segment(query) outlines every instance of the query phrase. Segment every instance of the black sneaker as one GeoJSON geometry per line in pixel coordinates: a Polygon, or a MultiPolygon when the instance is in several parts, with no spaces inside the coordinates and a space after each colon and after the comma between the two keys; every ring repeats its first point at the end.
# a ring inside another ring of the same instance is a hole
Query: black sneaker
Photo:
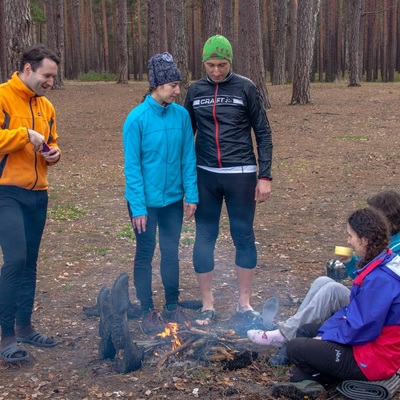
{"type": "Polygon", "coordinates": [[[165,329],[165,324],[161,317],[159,313],[154,310],[150,310],[150,311],[143,314],[142,317],[142,321],[140,326],[144,334],[154,334],[163,332],[165,329]]]}
{"type": "Polygon", "coordinates": [[[325,388],[320,384],[318,382],[309,380],[298,382],[288,382],[280,383],[274,386],[273,385],[272,394],[275,397],[283,397],[295,400],[303,400],[306,398],[310,400],[318,399],[321,394],[325,392],[325,388]]]}
{"type": "Polygon", "coordinates": [[[290,360],[286,352],[287,344],[285,344],[279,349],[276,355],[272,356],[268,359],[268,362],[273,366],[278,366],[276,367],[283,366],[287,366],[290,362],[290,360]]]}
{"type": "Polygon", "coordinates": [[[180,325],[185,323],[189,321],[189,318],[181,306],[175,304],[173,305],[169,305],[165,306],[163,310],[161,315],[164,321],[169,322],[174,322],[180,325]]]}

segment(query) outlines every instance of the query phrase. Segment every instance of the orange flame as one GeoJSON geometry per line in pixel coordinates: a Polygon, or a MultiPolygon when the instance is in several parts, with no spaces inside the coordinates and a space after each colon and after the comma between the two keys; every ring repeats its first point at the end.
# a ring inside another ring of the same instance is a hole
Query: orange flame
{"type": "Polygon", "coordinates": [[[179,346],[181,346],[181,343],[178,337],[177,330],[178,332],[178,324],[176,323],[168,323],[164,331],[164,332],[159,333],[157,336],[164,338],[172,336],[171,339],[172,350],[174,350],[179,346]]]}

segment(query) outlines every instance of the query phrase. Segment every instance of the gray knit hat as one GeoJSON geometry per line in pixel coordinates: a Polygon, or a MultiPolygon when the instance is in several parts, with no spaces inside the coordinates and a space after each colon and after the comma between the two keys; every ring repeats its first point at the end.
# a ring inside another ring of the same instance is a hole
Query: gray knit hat
{"type": "Polygon", "coordinates": [[[172,55],[167,52],[162,53],[164,54],[157,54],[150,58],[148,62],[148,76],[150,88],[154,88],[161,85],[172,82],[181,80],[181,74],[176,64],[174,63],[172,55]]]}

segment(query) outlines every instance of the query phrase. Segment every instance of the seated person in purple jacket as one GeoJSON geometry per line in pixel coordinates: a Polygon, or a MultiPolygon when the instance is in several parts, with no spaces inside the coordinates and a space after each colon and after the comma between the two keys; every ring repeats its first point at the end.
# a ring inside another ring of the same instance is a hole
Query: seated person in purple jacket
{"type": "MultiPolygon", "coordinates": [[[[248,331],[248,336],[253,342],[263,345],[281,346],[277,354],[268,359],[270,364],[276,366],[281,366],[289,364],[289,359],[286,352],[287,342],[296,337],[298,329],[305,324],[316,323],[320,325],[330,317],[338,310],[349,303],[350,295],[350,290],[344,285],[335,281],[327,276],[320,276],[312,284],[296,314],[284,321],[280,321],[277,329],[266,332],[261,330],[252,330],[248,331]]],[[[400,254],[400,192],[393,190],[384,190],[368,198],[367,201],[368,205],[381,211],[387,218],[389,222],[391,233],[389,248],[395,253],[400,254]]],[[[359,257],[354,254],[352,257],[340,257],[339,261],[345,263],[347,273],[353,280],[356,276],[357,264],[359,257]]]]}
{"type": "Polygon", "coordinates": [[[389,249],[390,229],[387,219],[379,210],[370,207],[357,210],[349,217],[347,225],[348,243],[359,258],[358,267],[350,295],[350,303],[340,309],[321,326],[317,324],[308,324],[301,328],[304,336],[291,340],[287,347],[287,354],[296,367],[289,382],[275,385],[273,389],[273,395],[291,398],[302,398],[306,396],[311,399],[317,398],[325,389],[323,385],[349,379],[370,381],[386,379],[394,375],[400,366],[400,257],[389,249]]]}

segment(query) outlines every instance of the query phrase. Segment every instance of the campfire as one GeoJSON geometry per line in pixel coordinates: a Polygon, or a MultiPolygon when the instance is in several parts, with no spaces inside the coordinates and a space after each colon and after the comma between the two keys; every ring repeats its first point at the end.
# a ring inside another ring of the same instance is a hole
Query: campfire
{"type": "Polygon", "coordinates": [[[257,353],[245,349],[247,343],[249,343],[249,339],[239,337],[233,329],[219,329],[213,328],[201,329],[190,326],[190,324],[180,327],[175,323],[168,323],[164,331],[158,334],[150,340],[142,341],[136,341],[136,344],[145,348],[145,353],[151,356],[157,367],[160,367],[166,363],[186,359],[193,359],[205,362],[219,362],[223,363],[225,368],[232,370],[245,367],[253,362],[257,357],[257,353]]]}

